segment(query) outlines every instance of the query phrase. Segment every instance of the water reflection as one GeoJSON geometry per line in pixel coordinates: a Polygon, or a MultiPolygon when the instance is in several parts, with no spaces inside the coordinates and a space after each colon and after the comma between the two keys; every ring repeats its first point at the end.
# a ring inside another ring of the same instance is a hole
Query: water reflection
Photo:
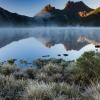
{"type": "Polygon", "coordinates": [[[80,27],[67,27],[63,28],[57,27],[41,27],[43,28],[39,27],[41,28],[22,28],[16,29],[18,28],[12,29],[13,28],[9,29],[0,29],[0,47],[2,47],[14,41],[16,41],[27,38],[31,37],[35,37],[36,38],[40,41],[46,45],[44,46],[50,47],[56,44],[60,44],[60,43],[64,45],[67,51],[68,50],[72,50],[70,49],[78,50],[80,49],[87,44],[89,43],[85,42],[82,42],[84,43],[78,42],[77,41],[80,36],[85,36],[90,39],[95,41],[100,42],[100,28],[90,28],[86,27],[88,28],[80,27]]]}
{"type": "Polygon", "coordinates": [[[78,41],[81,36],[82,38],[82,36],[94,41],[99,42],[100,42],[100,28],[93,28],[86,27],[88,28],[80,27],[64,27],[66,28],[58,27],[39,27],[37,28],[18,28],[20,29],[14,28],[15,29],[9,28],[10,29],[4,28],[0,29],[0,57],[2,60],[6,60],[10,58],[22,59],[25,58],[25,59],[30,60],[37,59],[42,57],[43,58],[64,58],[62,59],[72,60],[77,58],[83,53],[86,51],[95,50],[95,46],[93,44],[89,44],[89,43],[85,41],[86,42],[80,42],[78,41]]]}
{"type": "Polygon", "coordinates": [[[37,39],[33,38],[27,38],[29,39],[24,39],[16,42],[12,42],[12,43],[6,46],[1,48],[0,51],[0,56],[1,60],[4,60],[2,61],[13,58],[18,59],[24,59],[30,61],[40,58],[62,58],[66,60],[75,60],[77,58],[86,51],[95,50],[95,49],[94,45],[90,44],[86,46],[80,50],[79,51],[73,50],[66,51],[66,50],[63,44],[58,44],[49,48],[47,47],[39,41],[37,39]]]}

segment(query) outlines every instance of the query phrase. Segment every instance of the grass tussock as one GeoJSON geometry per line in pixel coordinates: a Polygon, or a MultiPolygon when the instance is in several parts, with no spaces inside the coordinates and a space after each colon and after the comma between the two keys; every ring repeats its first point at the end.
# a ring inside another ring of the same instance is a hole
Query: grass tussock
{"type": "Polygon", "coordinates": [[[100,100],[100,75],[100,55],[99,53],[91,52],[86,52],[78,59],[74,62],[70,62],[62,60],[63,59],[45,59],[47,60],[40,59],[34,62],[33,66],[37,66],[38,67],[28,68],[22,69],[17,67],[14,62],[16,60],[9,60],[5,63],[1,63],[0,66],[0,100],[100,100]]]}
{"type": "Polygon", "coordinates": [[[24,100],[25,96],[25,92],[26,82],[23,80],[15,80],[13,76],[8,76],[10,77],[6,76],[0,75],[0,98],[3,98],[1,99],[0,100],[24,100]]]}
{"type": "Polygon", "coordinates": [[[60,98],[62,98],[62,100],[71,99],[75,98],[73,99],[83,98],[85,99],[85,97],[83,97],[81,93],[78,88],[77,88],[73,85],[69,85],[69,84],[62,82],[64,83],[59,83],[51,82],[49,83],[41,82],[32,81],[28,83],[27,91],[28,91],[29,98],[31,98],[31,100],[36,100],[34,99],[39,100],[58,100],[56,99],[61,100],[60,98]]]}

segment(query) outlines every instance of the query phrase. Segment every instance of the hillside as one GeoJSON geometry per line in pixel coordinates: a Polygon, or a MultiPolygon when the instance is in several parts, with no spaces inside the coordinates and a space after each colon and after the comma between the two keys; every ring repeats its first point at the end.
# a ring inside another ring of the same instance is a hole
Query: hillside
{"type": "Polygon", "coordinates": [[[79,14],[81,18],[81,23],[87,25],[96,26],[100,26],[100,7],[98,8],[93,10],[89,12],[85,11],[84,12],[80,12],[79,14]]]}
{"type": "Polygon", "coordinates": [[[21,15],[14,13],[12,13],[2,8],[0,8],[0,26],[29,26],[33,24],[33,18],[21,15]]]}
{"type": "Polygon", "coordinates": [[[79,15],[82,17],[86,17],[98,14],[100,14],[100,7],[98,8],[93,10],[89,12],[83,11],[84,12],[79,12],[79,15]]]}

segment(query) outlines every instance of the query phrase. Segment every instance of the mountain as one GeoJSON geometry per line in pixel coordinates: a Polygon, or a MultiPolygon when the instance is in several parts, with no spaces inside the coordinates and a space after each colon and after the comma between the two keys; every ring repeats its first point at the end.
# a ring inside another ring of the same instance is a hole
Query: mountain
{"type": "Polygon", "coordinates": [[[2,8],[0,8],[0,26],[12,26],[17,27],[15,26],[20,27],[20,26],[22,27],[39,26],[53,26],[51,25],[60,26],[64,26],[71,25],[76,26],[74,25],[90,26],[100,26],[100,8],[94,9],[89,8],[88,6],[81,1],[76,2],[70,1],[68,1],[64,8],[65,9],[58,9],[49,4],[42,9],[39,13],[32,17],[25,16],[14,13],[12,13],[2,8]]]}
{"type": "Polygon", "coordinates": [[[65,12],[63,13],[68,14],[66,15],[70,18],[76,17],[80,16],[78,14],[78,12],[87,11],[91,11],[92,9],[87,6],[81,1],[77,2],[69,1],[66,5],[64,9],[65,12]]]}
{"type": "Polygon", "coordinates": [[[50,25],[61,25],[65,23],[66,18],[61,10],[57,9],[54,7],[53,7],[49,4],[43,8],[38,14],[35,14],[37,15],[33,17],[37,20],[38,20],[39,24],[50,25]]]}
{"type": "Polygon", "coordinates": [[[0,8],[0,26],[20,26],[18,27],[23,26],[29,26],[33,24],[33,18],[21,15],[15,14],[17,13],[12,13],[2,8],[0,8]]]}
{"type": "Polygon", "coordinates": [[[87,6],[81,1],[77,2],[70,1],[65,5],[64,9],[60,10],[61,9],[56,9],[56,8],[51,6],[50,4],[44,7],[34,18],[38,20],[40,25],[41,23],[45,25],[58,25],[62,26],[69,25],[75,25],[80,24],[81,19],[81,15],[80,17],[79,12],[88,11],[88,12],[92,10],[92,9],[87,6]]]}

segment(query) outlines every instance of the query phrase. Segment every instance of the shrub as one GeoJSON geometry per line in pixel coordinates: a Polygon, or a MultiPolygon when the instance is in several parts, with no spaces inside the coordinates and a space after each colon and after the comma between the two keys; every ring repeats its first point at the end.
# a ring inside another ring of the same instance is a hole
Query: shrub
{"type": "Polygon", "coordinates": [[[8,61],[7,59],[7,63],[11,65],[13,65],[15,63],[16,59],[9,59],[8,61]]]}
{"type": "Polygon", "coordinates": [[[39,59],[33,62],[34,63],[35,63],[38,68],[41,68],[49,63],[56,64],[63,66],[67,66],[69,64],[67,62],[61,59],[56,59],[52,58],[50,59],[39,59]]]}
{"type": "Polygon", "coordinates": [[[100,98],[100,84],[99,83],[95,85],[96,84],[94,84],[85,89],[85,91],[84,95],[88,98],[92,100],[99,100],[100,98]]]}
{"type": "Polygon", "coordinates": [[[76,64],[77,68],[75,76],[77,77],[75,77],[76,81],[80,83],[81,82],[83,84],[90,84],[92,82],[97,82],[95,81],[100,80],[100,76],[99,78],[100,72],[100,59],[97,59],[96,54],[97,53],[90,51],[92,52],[86,52],[77,60],[76,64]]]}
{"type": "Polygon", "coordinates": [[[48,75],[47,74],[47,73],[39,71],[36,75],[36,80],[40,81],[49,82],[50,80],[48,75]]]}
{"type": "Polygon", "coordinates": [[[24,71],[24,75],[25,73],[27,75],[29,79],[35,79],[37,71],[37,69],[29,68],[28,68],[24,71]]]}
{"type": "Polygon", "coordinates": [[[50,64],[48,64],[43,67],[43,71],[49,73],[47,74],[52,75],[54,73],[62,73],[63,69],[63,67],[58,65],[59,64],[48,63],[50,64]]]}
{"type": "Polygon", "coordinates": [[[71,98],[75,98],[73,99],[80,98],[86,98],[84,97],[83,97],[79,89],[79,87],[73,85],[69,85],[69,84],[62,82],[64,83],[56,83],[56,84],[53,88],[53,92],[57,94],[59,97],[59,94],[65,96],[66,96],[66,97],[68,100],[71,98]],[[68,99],[68,98],[69,98],[69,99],[68,99]]]}
{"type": "Polygon", "coordinates": [[[22,80],[16,80],[12,77],[14,76],[8,76],[10,77],[6,76],[7,77],[0,75],[0,98],[3,98],[1,99],[0,100],[24,100],[25,98],[25,88],[26,82],[22,80]]]}
{"type": "Polygon", "coordinates": [[[37,67],[40,68],[42,68],[45,64],[46,66],[47,61],[48,60],[38,59],[34,62],[33,61],[33,66],[35,63],[37,67]]]}
{"type": "Polygon", "coordinates": [[[0,73],[4,75],[9,75],[13,73],[14,73],[15,69],[16,71],[16,66],[14,65],[7,64],[3,64],[1,68],[0,66],[0,73]]]}
{"type": "Polygon", "coordinates": [[[25,71],[21,70],[19,71],[15,71],[13,74],[14,78],[18,80],[19,79],[28,79],[28,75],[23,72],[25,71]]]}
{"type": "Polygon", "coordinates": [[[62,82],[63,81],[63,77],[62,74],[58,73],[56,74],[52,74],[51,77],[48,78],[52,81],[50,82],[62,82]]]}
{"type": "Polygon", "coordinates": [[[30,81],[32,82],[27,82],[29,83],[27,88],[28,96],[30,99],[31,100],[79,100],[83,99],[81,100],[86,100],[86,97],[83,96],[81,92],[80,92],[78,87],[74,87],[74,85],[71,86],[66,83],[58,83],[52,82],[48,83],[40,82],[41,83],[34,81],[30,81]]]}
{"type": "Polygon", "coordinates": [[[40,80],[38,81],[42,80],[46,82],[61,82],[65,81],[68,82],[69,81],[70,82],[71,80],[74,81],[71,79],[70,78],[72,77],[72,73],[70,73],[74,70],[74,66],[73,65],[75,64],[71,64],[64,66],[60,66],[62,65],[55,63],[57,64],[53,63],[49,62],[49,63],[45,65],[40,69],[38,69],[38,71],[36,75],[36,79],[40,80]]]}
{"type": "Polygon", "coordinates": [[[32,82],[28,82],[27,93],[28,91],[29,100],[53,100],[53,95],[54,95],[52,91],[52,89],[55,84],[53,83],[47,84],[43,82],[39,82],[41,83],[34,81],[30,81],[32,82]]]}

